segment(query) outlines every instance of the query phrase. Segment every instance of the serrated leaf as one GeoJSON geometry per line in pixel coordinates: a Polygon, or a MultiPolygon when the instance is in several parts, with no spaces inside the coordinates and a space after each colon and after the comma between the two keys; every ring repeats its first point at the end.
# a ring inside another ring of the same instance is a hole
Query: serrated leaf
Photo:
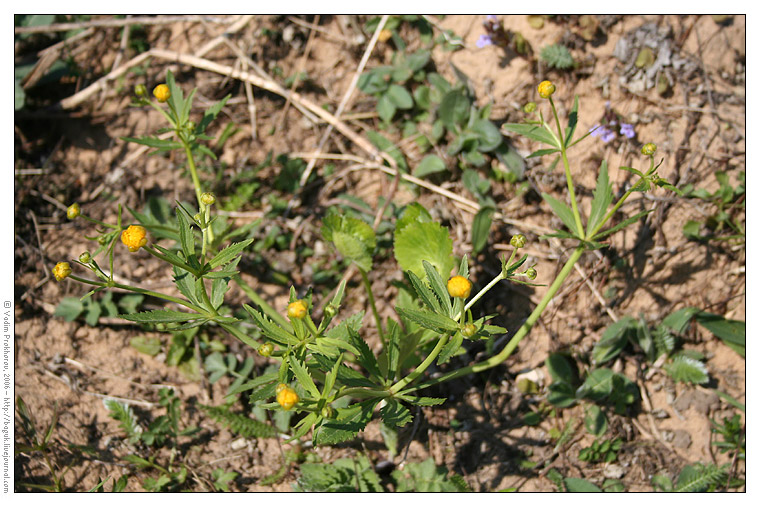
{"type": "Polygon", "coordinates": [[[290,356],[288,363],[289,367],[294,374],[300,386],[309,392],[314,398],[319,399],[321,394],[319,390],[314,383],[309,372],[304,364],[297,360],[294,356],[290,356]]]}
{"type": "Polygon", "coordinates": [[[333,212],[328,212],[328,215],[324,218],[321,230],[323,236],[327,241],[331,241],[344,258],[355,263],[360,268],[366,272],[372,268],[372,258],[376,244],[376,238],[374,230],[365,222],[356,218],[343,216],[333,212]]]}
{"type": "MultiPolygon", "coordinates": [[[[338,366],[337,379],[341,384],[350,387],[376,387],[376,385],[359,372],[342,364],[338,366]]],[[[326,370],[331,368],[335,365],[335,361],[327,357],[318,354],[314,354],[312,357],[318,362],[321,368],[326,370]]]]}
{"type": "Polygon", "coordinates": [[[416,310],[408,308],[402,308],[397,306],[395,311],[402,317],[417,323],[421,326],[442,333],[452,333],[457,331],[459,327],[456,321],[448,317],[423,310],[416,310]]]}
{"type": "Polygon", "coordinates": [[[244,415],[231,412],[228,408],[202,405],[198,405],[204,412],[217,422],[228,428],[235,433],[246,438],[270,438],[276,436],[276,429],[273,427],[244,415]]]}
{"type": "Polygon", "coordinates": [[[587,235],[591,236],[592,232],[601,224],[606,212],[612,201],[613,196],[608,175],[607,164],[605,159],[601,164],[596,186],[594,190],[590,213],[587,224],[587,235]]]}
{"type": "Polygon", "coordinates": [[[538,125],[522,124],[502,124],[501,129],[516,133],[537,141],[547,144],[559,149],[559,145],[554,136],[549,130],[544,127],[538,125]]]}
{"type": "Polygon", "coordinates": [[[442,277],[448,277],[454,266],[452,251],[453,251],[453,243],[446,228],[434,222],[423,223],[415,220],[407,225],[394,235],[394,255],[399,265],[403,271],[413,271],[420,279],[425,273],[422,261],[426,260],[434,266],[442,277]]]}
{"type": "Polygon", "coordinates": [[[266,317],[246,304],[243,304],[244,309],[249,313],[256,324],[265,335],[279,344],[287,346],[290,345],[297,345],[298,340],[293,334],[289,333],[277,325],[268,320],[266,317]]]}
{"type": "Polygon", "coordinates": [[[386,425],[398,427],[402,427],[412,420],[413,418],[409,410],[396,400],[392,398],[386,399],[386,404],[380,410],[381,417],[386,425]]]}
{"type": "Polygon", "coordinates": [[[195,240],[193,232],[182,212],[178,210],[176,214],[182,250],[185,255],[185,257],[188,261],[195,256],[195,240]]]}
{"type": "Polygon", "coordinates": [[[251,238],[242,242],[232,244],[215,255],[209,262],[211,269],[214,269],[231,261],[255,240],[251,238]]]}
{"type": "Polygon", "coordinates": [[[445,364],[459,349],[463,342],[463,336],[461,332],[457,332],[451,338],[446,345],[442,348],[439,356],[437,359],[436,364],[439,365],[445,364]]]}
{"type": "Polygon", "coordinates": [[[709,375],[706,367],[702,362],[690,357],[683,355],[679,355],[673,358],[670,364],[665,365],[665,369],[674,381],[696,384],[703,384],[709,382],[709,375]]]}
{"type": "Polygon", "coordinates": [[[415,291],[424,304],[432,311],[438,313],[442,311],[440,302],[427,285],[411,271],[407,271],[406,273],[415,291]]]}
{"type": "Polygon", "coordinates": [[[446,398],[419,397],[413,396],[404,396],[403,399],[413,405],[422,406],[434,406],[442,404],[446,402],[446,398]]]}
{"type": "Polygon", "coordinates": [[[159,323],[182,322],[204,318],[202,315],[171,310],[155,310],[151,311],[119,315],[119,317],[129,321],[147,323],[159,323]]]}
{"type": "Polygon", "coordinates": [[[343,409],[340,408],[336,409],[336,419],[332,419],[325,422],[315,429],[313,441],[315,445],[332,445],[355,438],[359,432],[363,430],[371,419],[375,407],[379,401],[378,399],[370,399],[350,406],[343,409]]]}
{"type": "Polygon", "coordinates": [[[569,206],[546,193],[542,193],[543,197],[551,207],[556,215],[560,218],[567,228],[573,233],[576,238],[581,239],[581,235],[578,229],[573,212],[569,206]]]}
{"type": "Polygon", "coordinates": [[[422,264],[427,278],[430,285],[441,304],[441,307],[447,316],[453,317],[453,310],[448,292],[447,286],[437,269],[430,263],[426,260],[422,260],[422,264]]]}
{"type": "Polygon", "coordinates": [[[359,333],[348,327],[349,335],[349,341],[360,353],[356,358],[359,364],[365,368],[371,375],[378,379],[382,378],[382,376],[376,357],[365,341],[361,337],[359,333]]]}

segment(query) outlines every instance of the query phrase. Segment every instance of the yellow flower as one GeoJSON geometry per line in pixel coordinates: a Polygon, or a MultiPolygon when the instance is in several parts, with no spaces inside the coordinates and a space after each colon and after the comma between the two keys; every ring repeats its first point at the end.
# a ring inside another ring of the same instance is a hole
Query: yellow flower
{"type": "Polygon", "coordinates": [[[144,227],[137,225],[130,225],[127,229],[122,232],[121,241],[126,245],[130,252],[135,252],[147,244],[147,232],[144,227]]]}
{"type": "Polygon", "coordinates": [[[472,284],[468,279],[462,276],[455,276],[448,280],[447,287],[450,296],[457,298],[466,299],[470,295],[472,284]]]}
{"type": "Polygon", "coordinates": [[[284,384],[279,384],[277,387],[276,401],[286,411],[291,409],[300,399],[297,393],[291,388],[284,384]]]}
{"type": "Polygon", "coordinates": [[[300,299],[289,304],[287,308],[287,314],[290,319],[302,319],[306,316],[307,312],[307,307],[300,299]]]}
{"type": "Polygon", "coordinates": [[[67,217],[69,220],[73,220],[77,218],[80,214],[80,206],[78,203],[74,203],[67,208],[67,217]]]}
{"type": "Polygon", "coordinates": [[[652,156],[656,152],[657,148],[657,146],[653,143],[647,143],[642,147],[641,152],[643,155],[652,156]]]}
{"type": "Polygon", "coordinates": [[[376,39],[380,42],[385,42],[392,37],[392,33],[390,30],[386,29],[382,29],[379,33],[378,35],[378,39],[376,39]]]}
{"type": "Polygon", "coordinates": [[[259,354],[265,357],[267,357],[271,356],[274,350],[274,346],[271,342],[267,342],[259,346],[258,351],[259,354]]]}
{"type": "Polygon", "coordinates": [[[153,94],[159,102],[164,103],[170,98],[171,94],[169,89],[166,84],[160,84],[153,89],[153,94]]]}
{"type": "Polygon", "coordinates": [[[547,80],[542,82],[538,86],[538,93],[541,98],[547,99],[555,92],[556,88],[554,84],[550,81],[547,80]]]}
{"type": "Polygon", "coordinates": [[[71,274],[72,270],[68,262],[60,262],[55,265],[52,271],[54,276],[57,281],[61,281],[66,278],[71,274]]]}

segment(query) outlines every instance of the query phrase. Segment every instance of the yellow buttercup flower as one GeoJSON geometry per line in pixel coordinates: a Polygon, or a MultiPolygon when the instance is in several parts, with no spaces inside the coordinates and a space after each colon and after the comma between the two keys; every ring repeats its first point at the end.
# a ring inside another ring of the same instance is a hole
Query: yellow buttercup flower
{"type": "Polygon", "coordinates": [[[292,302],[288,305],[287,310],[287,314],[289,318],[294,319],[302,319],[306,316],[307,312],[307,308],[305,304],[300,300],[292,302]]]}
{"type": "Polygon", "coordinates": [[[170,98],[171,94],[169,89],[166,84],[159,84],[153,89],[153,94],[159,102],[164,103],[170,98]]]}
{"type": "Polygon", "coordinates": [[[291,388],[284,384],[279,384],[277,387],[276,401],[285,411],[289,410],[298,403],[300,399],[297,393],[291,388]]]}
{"type": "Polygon", "coordinates": [[[554,84],[550,81],[547,80],[542,82],[538,86],[538,93],[541,98],[547,99],[555,92],[556,88],[554,84]]]}
{"type": "Polygon", "coordinates": [[[67,208],[67,217],[69,220],[73,220],[76,218],[80,215],[80,206],[78,203],[74,203],[67,208]]]}
{"type": "Polygon", "coordinates": [[[121,241],[126,245],[130,252],[135,252],[147,244],[147,232],[144,227],[137,225],[131,225],[122,232],[121,241]]]}
{"type": "Polygon", "coordinates": [[[61,281],[66,278],[71,274],[72,270],[68,262],[60,262],[55,265],[52,271],[54,276],[57,281],[61,281]]]}
{"type": "Polygon", "coordinates": [[[447,286],[448,291],[451,297],[465,299],[470,295],[472,284],[468,279],[462,276],[454,276],[448,281],[447,286]]]}
{"type": "Polygon", "coordinates": [[[652,156],[656,152],[657,148],[657,146],[653,143],[647,143],[642,147],[641,152],[643,155],[652,156]]]}
{"type": "Polygon", "coordinates": [[[391,38],[392,37],[392,33],[390,30],[386,29],[382,29],[379,33],[378,35],[378,39],[376,39],[380,42],[385,42],[391,38]]]}

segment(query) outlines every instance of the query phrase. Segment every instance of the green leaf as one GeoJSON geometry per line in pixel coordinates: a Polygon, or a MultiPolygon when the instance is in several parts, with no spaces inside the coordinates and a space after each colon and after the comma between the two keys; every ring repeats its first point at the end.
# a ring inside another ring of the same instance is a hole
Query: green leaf
{"type": "Polygon", "coordinates": [[[487,243],[488,238],[492,221],[492,216],[495,211],[495,208],[488,206],[484,206],[478,211],[473,220],[471,233],[472,237],[472,253],[475,254],[479,253],[487,243]]]}
{"type": "Polygon", "coordinates": [[[371,419],[375,407],[380,399],[370,399],[350,406],[346,408],[340,408],[336,409],[337,413],[335,420],[328,420],[315,429],[313,439],[314,445],[332,445],[355,438],[359,432],[363,430],[371,419]]]}
{"type": "Polygon", "coordinates": [[[339,215],[331,209],[325,217],[321,231],[323,236],[327,241],[331,241],[344,258],[355,263],[361,269],[366,272],[371,270],[372,260],[376,244],[376,238],[374,230],[365,222],[356,218],[339,215]]]}
{"type": "Polygon", "coordinates": [[[502,143],[502,135],[498,128],[489,120],[485,119],[482,119],[475,122],[470,128],[474,132],[478,135],[479,144],[478,145],[478,150],[482,152],[489,152],[497,148],[502,143]]]}
{"type": "Polygon", "coordinates": [[[548,389],[547,400],[550,403],[560,408],[565,408],[573,405],[576,401],[576,391],[573,386],[562,381],[558,381],[551,384],[548,389]]]}
{"type": "Polygon", "coordinates": [[[696,319],[699,324],[707,329],[743,357],[745,357],[746,329],[746,323],[741,321],[727,319],[722,316],[703,311],[696,314],[696,319]]]}
{"type": "Polygon", "coordinates": [[[129,321],[145,323],[159,323],[184,322],[204,318],[203,316],[198,314],[171,310],[154,310],[152,311],[118,315],[119,317],[129,321]]]}
{"type": "Polygon", "coordinates": [[[213,419],[227,428],[234,433],[247,438],[271,438],[277,435],[276,428],[241,414],[233,413],[226,407],[221,406],[217,407],[202,405],[198,405],[201,409],[213,419]]]}
{"type": "Polygon", "coordinates": [[[397,84],[391,84],[385,94],[394,105],[399,109],[405,110],[413,108],[414,102],[412,96],[405,88],[397,84]]]}
{"type": "Polygon", "coordinates": [[[152,148],[156,148],[159,151],[169,151],[177,149],[182,149],[183,145],[179,142],[168,139],[164,140],[153,137],[149,137],[144,137],[137,138],[127,137],[121,137],[122,140],[126,142],[131,142],[147,146],[152,148]]]}
{"type": "Polygon", "coordinates": [[[419,406],[434,406],[442,404],[446,402],[446,398],[419,397],[413,396],[404,396],[403,399],[411,404],[419,406]]]}
{"type": "Polygon", "coordinates": [[[410,320],[428,329],[443,333],[453,333],[457,331],[459,327],[456,321],[448,317],[430,312],[425,310],[417,310],[406,308],[401,308],[397,306],[395,311],[402,317],[410,320]]]}
{"type": "Polygon", "coordinates": [[[130,346],[142,353],[153,356],[157,355],[162,349],[161,339],[144,336],[138,336],[130,339],[130,346]]]}
{"type": "Polygon", "coordinates": [[[369,372],[373,376],[378,379],[383,378],[375,355],[358,332],[348,327],[349,337],[349,342],[361,353],[356,357],[357,362],[369,372]]]}
{"type": "Polygon", "coordinates": [[[596,234],[592,239],[597,240],[609,235],[632,224],[636,222],[641,218],[654,211],[654,209],[642,211],[633,216],[610,228],[596,234]]]}
{"type": "Polygon", "coordinates": [[[296,377],[300,386],[307,390],[313,397],[319,399],[321,395],[319,390],[314,383],[309,372],[304,364],[298,361],[294,356],[290,356],[288,363],[289,367],[296,377]]]}
{"type": "Polygon", "coordinates": [[[537,150],[532,153],[525,158],[533,158],[551,154],[556,153],[561,151],[560,149],[552,148],[548,149],[543,149],[537,150]]]}
{"type": "Polygon", "coordinates": [[[709,382],[709,375],[706,367],[701,361],[684,355],[676,355],[670,364],[665,365],[665,370],[675,381],[696,384],[703,384],[709,382]]]}
{"type": "Polygon", "coordinates": [[[397,107],[391,99],[387,93],[381,95],[378,99],[376,108],[379,118],[385,122],[390,122],[394,116],[397,110],[397,107]]]}
{"type": "Polygon", "coordinates": [[[453,89],[446,93],[442,99],[438,109],[438,116],[450,130],[456,126],[463,124],[468,118],[470,110],[470,100],[465,96],[463,92],[458,89],[453,89]]]}
{"type": "Polygon", "coordinates": [[[683,333],[694,316],[700,312],[696,307],[686,307],[672,313],[662,320],[661,324],[674,332],[679,334],[683,333]]]}
{"type": "Polygon", "coordinates": [[[237,243],[233,243],[228,247],[222,250],[209,261],[209,264],[212,269],[223,265],[230,262],[248,246],[255,240],[251,237],[250,239],[237,243]]]}
{"type": "Polygon", "coordinates": [[[578,492],[587,493],[602,492],[602,490],[595,485],[586,480],[578,478],[573,478],[569,477],[564,479],[564,483],[566,487],[568,492],[578,492]]]}
{"type": "Polygon", "coordinates": [[[578,229],[573,212],[570,207],[546,193],[542,193],[542,195],[547,202],[551,207],[556,215],[559,217],[569,230],[573,233],[576,238],[581,239],[581,235],[578,229]]]}
{"type": "Polygon", "coordinates": [[[433,154],[425,156],[413,171],[414,177],[422,178],[430,174],[441,172],[447,170],[445,163],[439,156],[433,154]]]}
{"type": "Polygon", "coordinates": [[[412,222],[396,233],[394,237],[394,255],[399,265],[403,271],[413,271],[420,279],[424,273],[423,260],[430,262],[443,277],[448,277],[454,266],[452,251],[453,251],[453,243],[446,228],[435,222],[412,222]]]}
{"type": "Polygon", "coordinates": [[[366,134],[371,143],[380,150],[388,154],[396,163],[402,172],[409,172],[409,167],[401,151],[396,147],[394,143],[382,135],[374,131],[370,130],[366,132],[366,134]]]}
{"type": "Polygon", "coordinates": [[[570,146],[575,131],[577,126],[578,120],[578,115],[579,99],[578,95],[575,95],[574,102],[573,106],[568,116],[568,124],[566,130],[565,142],[565,146],[570,146]]]}
{"type": "Polygon", "coordinates": [[[397,469],[392,472],[392,476],[396,483],[396,492],[462,492],[471,491],[464,479],[456,475],[451,478],[447,478],[448,470],[443,466],[436,466],[433,458],[429,458],[423,462],[419,463],[408,462],[403,470],[397,469]]]}
{"type": "Polygon", "coordinates": [[[592,357],[595,364],[602,364],[616,357],[625,347],[628,342],[630,333],[635,332],[638,327],[638,321],[630,316],[625,316],[605,329],[601,339],[595,344],[592,353],[592,357]]]}
{"type": "Polygon", "coordinates": [[[400,427],[405,425],[413,419],[413,418],[409,410],[396,400],[392,398],[386,399],[386,404],[381,408],[380,413],[383,420],[387,425],[392,426],[400,427]]]}
{"type": "Polygon", "coordinates": [[[295,345],[298,343],[298,339],[292,334],[286,331],[277,325],[273,323],[263,315],[246,304],[243,304],[244,309],[250,314],[255,323],[261,330],[263,334],[281,345],[289,346],[290,345],[295,345]]]}
{"type": "Polygon", "coordinates": [[[576,390],[576,396],[580,398],[586,398],[595,401],[599,401],[611,394],[613,389],[613,379],[615,374],[612,370],[605,368],[600,368],[590,372],[582,385],[576,390]]]}
{"type": "Polygon", "coordinates": [[[609,180],[606,159],[601,164],[596,186],[593,193],[593,198],[591,206],[591,211],[588,219],[587,228],[587,234],[590,236],[592,232],[601,224],[606,212],[612,201],[613,195],[609,180]]]}
{"type": "Polygon", "coordinates": [[[607,430],[607,418],[603,411],[596,405],[587,405],[585,412],[584,423],[588,433],[597,437],[601,437],[607,430]]]}
{"type": "Polygon", "coordinates": [[[196,131],[199,132],[204,132],[208,126],[218,115],[231,97],[231,95],[227,95],[221,100],[215,103],[211,106],[205,111],[202,119],[198,124],[196,131]]]}
{"type": "Polygon", "coordinates": [[[438,299],[423,281],[411,271],[407,271],[406,273],[415,291],[425,305],[432,311],[436,313],[442,312],[442,308],[438,299]]]}
{"type": "Polygon", "coordinates": [[[192,230],[182,212],[178,209],[176,214],[181,245],[185,257],[188,261],[195,256],[195,238],[192,230]]]}
{"type": "Polygon", "coordinates": [[[388,370],[387,379],[394,380],[399,367],[399,361],[401,349],[401,343],[400,345],[402,331],[398,323],[394,320],[388,319],[387,325],[388,347],[386,351],[388,370]]]}
{"type": "Polygon", "coordinates": [[[445,364],[460,348],[463,342],[463,336],[460,332],[456,332],[453,336],[448,342],[442,349],[438,358],[437,359],[436,364],[439,365],[445,364]]]}
{"type": "Polygon", "coordinates": [[[68,322],[74,321],[84,310],[84,304],[79,298],[71,297],[64,297],[54,311],[54,315],[62,317],[68,322]]]}
{"type": "Polygon", "coordinates": [[[545,363],[550,374],[555,382],[563,382],[569,385],[576,385],[578,382],[578,378],[575,370],[569,360],[563,354],[553,353],[548,356],[545,363]]]}
{"type": "Polygon", "coordinates": [[[112,399],[104,399],[104,405],[109,411],[109,416],[114,419],[120,422],[120,426],[127,435],[129,443],[134,444],[139,441],[142,430],[132,409],[129,405],[124,404],[112,399]]]}
{"type": "Polygon", "coordinates": [[[448,317],[453,317],[453,309],[450,296],[448,292],[447,285],[436,268],[426,260],[421,261],[428,281],[438,300],[441,304],[442,309],[448,317]]]}
{"type": "Polygon", "coordinates": [[[524,124],[502,124],[501,129],[507,131],[516,133],[537,141],[547,144],[556,148],[560,148],[559,144],[551,131],[544,127],[538,125],[524,124]]]}

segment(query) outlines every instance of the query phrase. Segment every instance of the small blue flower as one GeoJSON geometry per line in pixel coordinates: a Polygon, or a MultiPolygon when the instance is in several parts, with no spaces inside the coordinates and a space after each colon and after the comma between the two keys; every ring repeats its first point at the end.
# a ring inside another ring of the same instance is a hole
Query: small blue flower
{"type": "Polygon", "coordinates": [[[636,135],[632,124],[621,123],[620,133],[630,139],[634,137],[636,135]]]}
{"type": "Polygon", "coordinates": [[[601,135],[601,138],[603,142],[607,143],[611,141],[616,137],[616,133],[614,131],[607,129],[603,129],[603,131],[601,135]]]}
{"type": "Polygon", "coordinates": [[[499,23],[499,20],[497,16],[495,15],[487,15],[486,18],[486,20],[491,22],[494,23],[499,23]]]}
{"type": "Polygon", "coordinates": [[[479,48],[483,48],[485,47],[493,44],[493,42],[489,36],[485,34],[481,34],[477,41],[476,42],[476,46],[479,48]]]}
{"type": "Polygon", "coordinates": [[[616,137],[616,133],[612,130],[605,126],[601,126],[597,124],[590,129],[592,137],[600,137],[603,142],[607,143],[612,140],[616,137]]]}

